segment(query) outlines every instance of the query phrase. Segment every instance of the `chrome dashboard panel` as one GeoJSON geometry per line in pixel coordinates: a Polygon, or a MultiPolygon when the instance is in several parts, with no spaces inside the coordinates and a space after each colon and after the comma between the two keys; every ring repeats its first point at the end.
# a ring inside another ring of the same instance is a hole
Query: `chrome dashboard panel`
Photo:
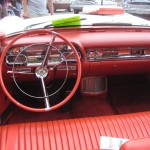
{"type": "Polygon", "coordinates": [[[113,60],[127,60],[144,59],[149,59],[150,57],[150,48],[146,47],[122,47],[120,48],[117,47],[113,48],[92,48],[86,49],[86,61],[91,61],[92,63],[92,61],[113,60]]]}
{"type": "MultiPolygon", "coordinates": [[[[30,44],[32,45],[19,46],[10,48],[10,49],[6,56],[6,63],[9,65],[18,65],[33,66],[37,66],[41,64],[42,64],[42,62],[46,53],[47,49],[49,45],[50,44],[30,44]]],[[[52,46],[52,49],[50,53],[48,61],[48,65],[57,65],[63,62],[76,62],[76,59],[74,53],[70,47],[71,46],[69,46],[65,44],[56,44],[52,46]]],[[[79,50],[77,50],[80,58],[81,58],[81,54],[79,50]]]]}

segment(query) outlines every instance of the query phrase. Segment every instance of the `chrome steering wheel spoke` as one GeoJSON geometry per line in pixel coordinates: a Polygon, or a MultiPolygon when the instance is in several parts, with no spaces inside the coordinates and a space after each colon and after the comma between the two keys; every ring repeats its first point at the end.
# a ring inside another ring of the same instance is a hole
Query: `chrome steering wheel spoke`
{"type": "Polygon", "coordinates": [[[44,81],[44,77],[45,79],[48,75],[48,71],[47,67],[44,67],[40,66],[36,68],[35,73],[36,77],[39,78],[40,78],[42,86],[43,94],[44,94],[43,99],[44,97],[45,105],[46,109],[50,109],[49,98],[48,91],[47,93],[45,82],[44,81]]]}
{"type": "Polygon", "coordinates": [[[49,97],[48,96],[45,84],[44,79],[45,78],[41,78],[40,77],[42,86],[44,97],[45,105],[46,109],[50,109],[49,97]]]}
{"type": "Polygon", "coordinates": [[[56,33],[54,32],[52,32],[52,37],[48,47],[47,46],[47,50],[42,63],[41,67],[46,67],[48,62],[49,55],[51,54],[52,49],[52,45],[55,40],[56,36],[56,33]]]}

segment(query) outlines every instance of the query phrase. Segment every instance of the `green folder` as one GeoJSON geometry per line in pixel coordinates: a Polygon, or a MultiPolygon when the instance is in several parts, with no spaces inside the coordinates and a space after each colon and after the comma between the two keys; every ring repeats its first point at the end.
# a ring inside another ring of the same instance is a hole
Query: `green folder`
{"type": "Polygon", "coordinates": [[[74,17],[62,18],[54,20],[52,20],[52,24],[54,27],[67,26],[80,26],[81,24],[80,20],[81,22],[80,16],[72,16],[74,17]]]}

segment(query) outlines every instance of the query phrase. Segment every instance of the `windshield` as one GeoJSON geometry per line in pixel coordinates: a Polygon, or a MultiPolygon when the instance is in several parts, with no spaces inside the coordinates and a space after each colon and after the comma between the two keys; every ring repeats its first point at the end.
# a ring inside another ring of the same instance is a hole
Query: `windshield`
{"type": "Polygon", "coordinates": [[[5,32],[7,35],[25,31],[39,28],[68,27],[83,26],[81,27],[88,26],[131,26],[150,27],[150,16],[149,18],[150,10],[150,0],[92,0],[28,0],[28,2],[25,0],[21,0],[11,1],[9,2],[4,0],[0,2],[0,30],[5,32]]]}

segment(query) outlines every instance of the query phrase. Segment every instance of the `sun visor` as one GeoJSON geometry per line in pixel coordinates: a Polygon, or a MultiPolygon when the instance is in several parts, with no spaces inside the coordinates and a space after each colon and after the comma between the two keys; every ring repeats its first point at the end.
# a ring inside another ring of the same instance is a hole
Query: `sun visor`
{"type": "Polygon", "coordinates": [[[124,14],[124,9],[121,7],[116,6],[118,7],[116,7],[112,6],[114,7],[104,6],[98,6],[94,7],[96,6],[92,7],[87,7],[89,6],[83,8],[83,12],[87,14],[91,14],[104,15],[111,15],[124,14]]]}

